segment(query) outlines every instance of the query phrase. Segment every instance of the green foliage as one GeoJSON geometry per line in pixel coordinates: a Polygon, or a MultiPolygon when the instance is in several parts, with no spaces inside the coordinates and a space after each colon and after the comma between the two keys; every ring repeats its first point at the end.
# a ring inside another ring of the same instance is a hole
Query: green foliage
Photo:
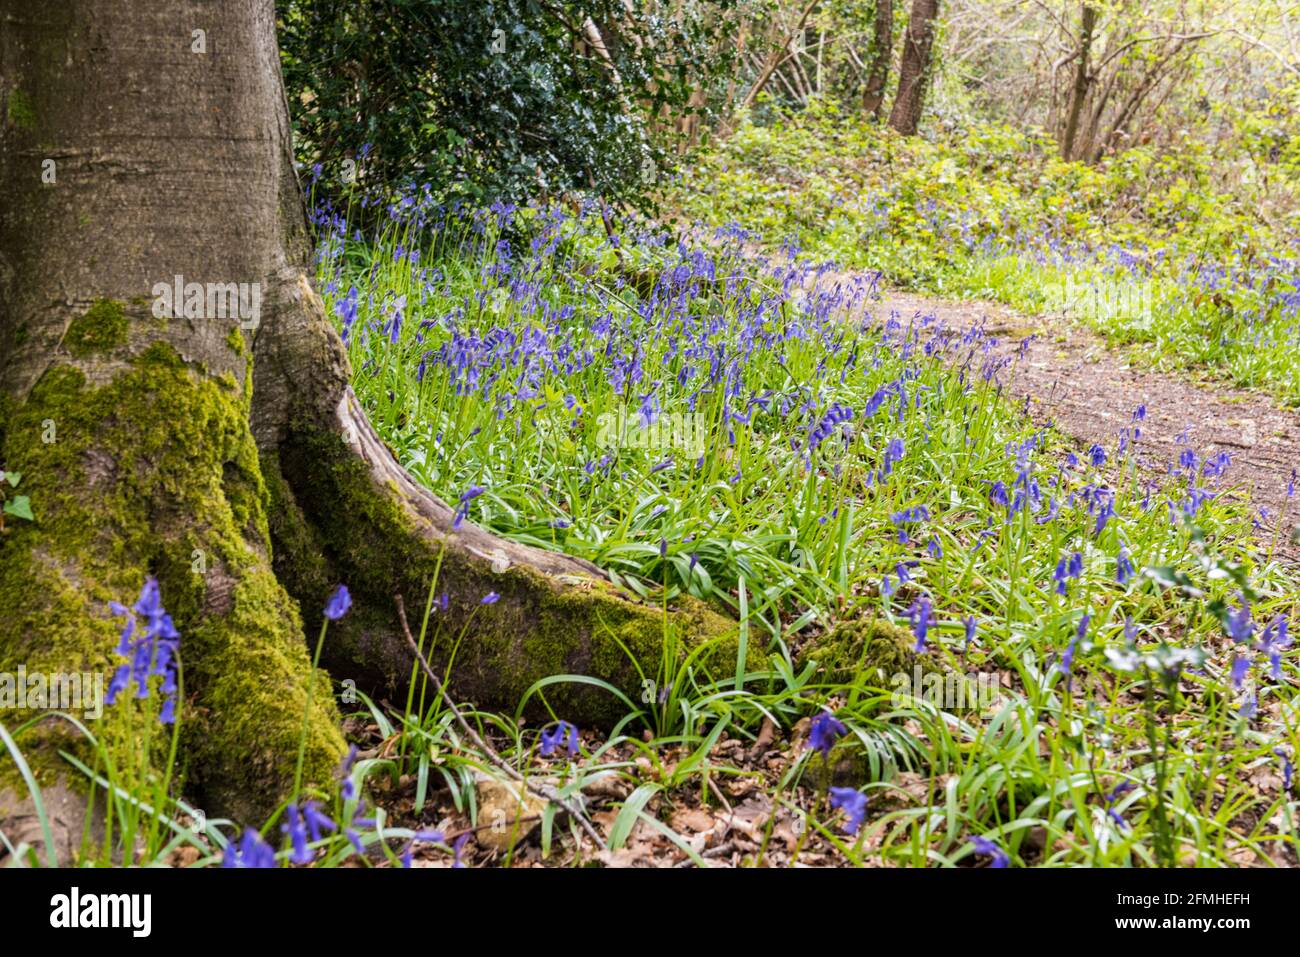
{"type": "MultiPolygon", "coordinates": [[[[1065,311],[1118,341],[1155,344],[1152,355],[1175,363],[1207,365],[1239,385],[1266,387],[1290,402],[1300,402],[1300,257],[1287,226],[1262,219],[1256,189],[1224,175],[1212,150],[1191,140],[1172,152],[1143,144],[1091,165],[1059,160],[1053,140],[1037,131],[974,124],[925,138],[903,138],[821,100],[764,126],[747,123],[685,175],[665,202],[690,219],[739,222],[761,234],[771,246],[782,241],[850,267],[880,270],[892,282],[953,295],[1000,299],[1030,311],[1065,311]]],[[[1300,211],[1300,182],[1290,187],[1280,180],[1300,211]]],[[[1274,166],[1284,174],[1285,153],[1274,152],[1274,166]]]]}
{"type": "MultiPolygon", "coordinates": [[[[21,473],[0,470],[0,516],[10,516],[28,521],[35,521],[28,495],[13,494],[13,490],[17,488],[22,478],[21,473]],[[8,493],[2,486],[8,486],[8,493]]],[[[0,532],[4,527],[3,518],[0,517],[0,532]]]]}
{"type": "Polygon", "coordinates": [[[524,0],[404,0],[359,4],[346,0],[279,0],[283,68],[302,162],[317,169],[330,193],[352,181],[378,193],[410,183],[426,184],[439,197],[522,201],[531,195],[589,192],[611,199],[638,199],[672,164],[670,136],[656,120],[662,111],[682,112],[695,84],[727,66],[716,40],[730,28],[724,4],[683,4],[669,17],[647,2],[625,5],[622,0],[545,4],[524,0]],[[613,67],[591,44],[584,19],[597,24],[613,67]]]}

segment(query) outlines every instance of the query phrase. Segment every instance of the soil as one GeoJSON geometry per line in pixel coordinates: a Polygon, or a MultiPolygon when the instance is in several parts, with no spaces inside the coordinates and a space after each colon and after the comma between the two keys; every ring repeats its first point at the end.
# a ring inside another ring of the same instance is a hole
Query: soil
{"type": "Polygon", "coordinates": [[[1220,495],[1251,502],[1260,542],[1282,559],[1300,560],[1300,501],[1287,495],[1294,469],[1300,466],[1300,412],[1280,408],[1265,395],[1233,388],[1184,370],[1164,371],[1154,368],[1136,348],[1112,348],[1099,335],[1059,317],[1026,317],[1004,305],[979,301],[945,301],[888,290],[868,311],[881,322],[895,312],[900,321],[933,316],[949,328],[965,330],[984,319],[986,333],[997,340],[991,354],[1016,358],[997,378],[1009,394],[1022,402],[1033,419],[1077,440],[1083,447],[1098,443],[1113,455],[1119,432],[1134,425],[1133,412],[1145,405],[1146,418],[1141,423],[1140,460],[1151,472],[1165,474],[1187,445],[1178,443],[1181,435],[1203,461],[1226,451],[1232,463],[1219,481],[1220,495]]]}

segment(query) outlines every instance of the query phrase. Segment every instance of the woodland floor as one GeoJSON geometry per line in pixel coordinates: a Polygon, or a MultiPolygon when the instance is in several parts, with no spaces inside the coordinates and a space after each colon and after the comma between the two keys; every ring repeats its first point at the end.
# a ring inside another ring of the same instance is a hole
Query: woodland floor
{"type": "MultiPolygon", "coordinates": [[[[1104,339],[1061,316],[1026,317],[1005,306],[983,301],[946,301],[889,289],[867,312],[878,322],[895,315],[902,322],[933,316],[946,328],[962,332],[983,321],[987,332],[998,340],[984,356],[1016,357],[998,374],[1004,388],[1036,421],[1078,441],[1081,452],[1095,442],[1113,453],[1118,432],[1133,425],[1133,410],[1145,405],[1139,460],[1155,479],[1165,474],[1182,450],[1177,438],[1184,433],[1205,459],[1224,450],[1232,457],[1220,494],[1246,497],[1269,514],[1259,525],[1261,547],[1291,561],[1300,558],[1298,514],[1288,514],[1286,488],[1293,467],[1300,465],[1300,413],[1277,408],[1268,398],[1183,372],[1152,369],[1138,350],[1110,347],[1104,339]]],[[[664,819],[694,855],[660,831],[638,822],[620,851],[602,851],[557,823],[552,853],[543,856],[538,838],[538,808],[526,807],[514,837],[499,824],[474,827],[445,790],[430,793],[422,812],[414,813],[415,780],[407,777],[375,795],[399,825],[442,828],[452,839],[471,830],[459,859],[467,866],[566,867],[590,865],[655,867],[724,866],[843,866],[847,861],[822,834],[802,829],[799,808],[812,808],[825,798],[808,785],[781,794],[778,782],[800,755],[807,730],[805,718],[786,735],[768,722],[755,743],[723,737],[708,757],[713,770],[702,787],[698,774],[675,780],[674,767],[688,752],[661,751],[656,767],[629,745],[604,755],[609,762],[639,765],[642,779],[659,777],[664,787],[645,804],[645,811],[664,819]]],[[[633,786],[613,772],[584,790],[590,821],[606,836],[633,786]]],[[[878,797],[894,807],[921,806],[944,785],[907,771],[878,797]]],[[[393,743],[367,722],[354,720],[348,735],[362,743],[364,756],[383,756],[393,743]]],[[[479,785],[479,820],[499,797],[513,811],[519,806],[496,792],[498,785],[486,780],[479,785]]],[[[416,851],[413,866],[450,866],[446,853],[416,851]]],[[[1021,854],[1044,852],[1043,837],[1031,832],[1021,854]]],[[[952,362],[967,361],[967,353],[952,352],[952,362]]],[[[536,769],[537,780],[548,779],[545,767],[536,769]]]]}
{"type": "Polygon", "coordinates": [[[998,376],[1008,393],[1023,404],[1034,420],[1077,440],[1085,448],[1096,442],[1112,453],[1118,432],[1133,425],[1132,414],[1141,404],[1146,408],[1138,459],[1154,475],[1165,474],[1183,447],[1177,441],[1184,432],[1203,459],[1227,451],[1232,462],[1222,481],[1221,494],[1249,498],[1266,516],[1257,515],[1261,542],[1270,548],[1276,536],[1277,556],[1300,560],[1300,508],[1288,509],[1287,485],[1295,468],[1300,467],[1300,411],[1280,409],[1265,395],[1237,389],[1183,370],[1163,371],[1149,366],[1137,347],[1110,347],[1103,338],[1061,316],[1025,317],[1005,305],[980,301],[945,301],[888,290],[869,311],[880,322],[895,313],[901,322],[932,315],[947,328],[964,331],[984,319],[987,333],[998,340],[991,353],[1006,358],[1025,352],[998,376]]]}

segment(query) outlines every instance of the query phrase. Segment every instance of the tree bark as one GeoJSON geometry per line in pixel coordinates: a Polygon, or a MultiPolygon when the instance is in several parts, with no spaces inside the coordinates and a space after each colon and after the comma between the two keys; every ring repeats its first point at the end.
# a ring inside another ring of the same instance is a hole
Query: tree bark
{"type": "Polygon", "coordinates": [[[913,0],[904,40],[898,87],[889,122],[894,129],[905,135],[914,135],[918,129],[932,68],[932,50],[939,0],[913,0]]]}
{"type": "Polygon", "coordinates": [[[868,68],[863,100],[863,112],[878,119],[882,117],[890,63],[892,59],[893,11],[893,0],[877,0],[875,10],[872,55],[868,68]]]}
{"type": "MultiPolygon", "coordinates": [[[[514,708],[535,681],[561,672],[594,675],[639,696],[641,671],[656,676],[669,631],[683,646],[714,637],[718,662],[737,651],[733,623],[695,601],[683,600],[667,615],[618,591],[587,562],[502,540],[467,523],[453,530],[451,509],[407,476],[367,421],[350,387],[346,354],[309,279],[311,249],[304,204],[292,163],[290,123],[279,68],[273,0],[154,4],[0,1],[0,467],[21,473],[37,522],[11,523],[0,541],[0,672],[112,672],[120,622],[107,612],[110,600],[129,604],[152,573],[181,634],[185,699],[180,706],[186,794],[209,813],[257,824],[284,799],[291,782],[311,666],[304,634],[317,635],[327,597],[341,581],[352,589],[353,610],[328,628],[323,660],[336,680],[378,696],[403,694],[414,664],[397,621],[393,595],[421,608],[434,582],[449,601],[430,624],[426,651],[439,668],[454,660],[449,687],[481,705],[514,708]],[[259,322],[202,309],[185,319],[155,316],[157,286],[184,283],[245,283],[261,292],[259,322]],[[493,606],[479,603],[490,590],[502,596],[493,606]]],[[[55,749],[85,747],[66,725],[46,720],[20,740],[43,786],[63,799],[78,783],[55,749]]],[[[343,746],[332,696],[318,692],[309,720],[307,780],[328,787],[343,746]]],[[[552,686],[546,703],[573,722],[609,721],[628,709],[591,685],[552,686]]],[[[30,802],[0,754],[0,822],[30,820],[30,802]]],[[[109,707],[97,738],[112,743],[116,710],[109,707]]]]}
{"type": "Polygon", "coordinates": [[[1097,9],[1089,3],[1085,2],[1082,9],[1079,48],[1070,102],[1067,111],[1066,122],[1061,142],[1061,157],[1066,160],[1073,159],[1075,152],[1075,144],[1080,118],[1090,85],[1089,66],[1090,50],[1097,17],[1097,9]]]}

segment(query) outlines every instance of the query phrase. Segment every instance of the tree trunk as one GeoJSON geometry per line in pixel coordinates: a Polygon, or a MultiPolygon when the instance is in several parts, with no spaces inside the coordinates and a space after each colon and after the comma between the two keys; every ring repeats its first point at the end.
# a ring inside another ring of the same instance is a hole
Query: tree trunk
{"type": "Polygon", "coordinates": [[[889,122],[894,129],[905,135],[914,135],[919,126],[932,67],[932,50],[939,0],[913,0],[904,40],[898,87],[889,122]]]}
{"type": "Polygon", "coordinates": [[[1080,118],[1090,85],[1089,68],[1090,51],[1097,17],[1096,8],[1085,2],[1082,9],[1080,39],[1075,74],[1065,126],[1061,142],[1061,157],[1066,160],[1073,159],[1075,152],[1075,144],[1080,118]]]}
{"type": "Polygon", "coordinates": [[[877,0],[875,10],[872,57],[869,63],[863,101],[863,112],[879,120],[882,116],[890,63],[892,59],[893,0],[877,0]]]}
{"type": "MultiPolygon", "coordinates": [[[[717,661],[736,655],[735,625],[697,602],[684,600],[667,616],[618,592],[587,562],[501,540],[467,523],[453,530],[451,509],[407,477],[369,424],[350,389],[346,354],[309,280],[310,244],[279,67],[273,0],[233,0],[200,8],[186,3],[0,2],[0,372],[0,467],[20,473],[37,521],[10,524],[0,540],[0,672],[112,672],[121,621],[110,616],[108,602],[130,603],[151,573],[180,632],[185,699],[179,708],[186,793],[208,812],[256,824],[284,798],[291,784],[311,665],[304,634],[317,635],[326,599],[340,581],[351,588],[354,609],[329,627],[323,660],[335,679],[378,695],[404,693],[413,663],[397,623],[393,595],[421,609],[435,577],[449,604],[430,625],[429,657],[445,667],[458,643],[449,685],[460,698],[512,709],[535,681],[557,673],[587,673],[639,694],[640,676],[628,653],[653,677],[669,628],[686,644],[718,636],[717,661]],[[247,283],[246,309],[236,317],[205,300],[186,317],[158,317],[158,295],[180,275],[182,283],[247,283]],[[479,604],[489,590],[502,595],[496,605],[479,604]]],[[[65,724],[46,720],[19,742],[47,792],[63,799],[79,782],[54,749],[80,746],[65,724]]],[[[332,696],[321,693],[309,717],[306,780],[328,786],[343,746],[332,696]]],[[[569,721],[599,722],[626,712],[612,696],[587,684],[547,687],[547,703],[569,721]]],[[[6,757],[0,756],[0,821],[23,821],[31,806],[6,757]]],[[[108,707],[96,736],[110,742],[119,710],[108,707]]],[[[6,713],[7,728],[32,715],[6,713]]]]}

